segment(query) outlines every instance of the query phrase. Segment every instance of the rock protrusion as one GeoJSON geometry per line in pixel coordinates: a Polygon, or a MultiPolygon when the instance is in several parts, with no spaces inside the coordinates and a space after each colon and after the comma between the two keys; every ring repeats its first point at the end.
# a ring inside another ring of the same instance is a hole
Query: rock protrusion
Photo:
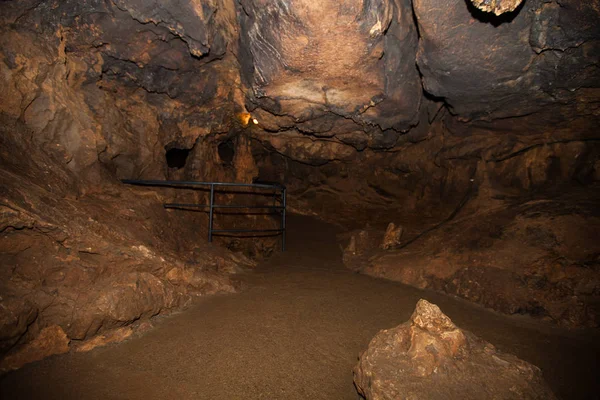
{"type": "Polygon", "coordinates": [[[479,9],[486,12],[490,12],[496,14],[494,15],[499,15],[516,10],[523,1],[524,0],[471,0],[474,5],[479,9]]]}
{"type": "Polygon", "coordinates": [[[382,250],[387,250],[392,249],[396,247],[400,244],[400,240],[402,236],[403,231],[403,227],[400,225],[396,226],[392,221],[388,226],[385,233],[381,246],[382,250]]]}
{"type": "Polygon", "coordinates": [[[390,399],[445,399],[450,398],[473,399],[491,398],[496,399],[552,399],[556,398],[542,377],[541,370],[513,355],[499,352],[494,346],[459,328],[442,312],[438,306],[421,299],[409,321],[394,328],[380,331],[373,339],[365,352],[361,354],[359,362],[354,371],[354,381],[359,393],[369,400],[390,399]]]}
{"type": "Polygon", "coordinates": [[[26,364],[54,355],[65,353],[69,351],[69,345],[70,341],[66,334],[60,326],[56,325],[52,325],[42,329],[40,333],[35,339],[16,351],[2,359],[0,366],[0,371],[4,372],[10,370],[17,369],[26,364]]]}

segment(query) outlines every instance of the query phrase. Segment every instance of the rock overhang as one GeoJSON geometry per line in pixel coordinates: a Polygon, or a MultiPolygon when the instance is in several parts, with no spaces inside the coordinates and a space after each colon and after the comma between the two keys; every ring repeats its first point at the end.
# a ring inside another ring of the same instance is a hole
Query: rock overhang
{"type": "Polygon", "coordinates": [[[241,28],[241,44],[247,56],[241,72],[252,89],[248,100],[249,108],[259,107],[276,116],[289,116],[294,122],[311,125],[308,121],[330,116],[337,116],[339,120],[350,119],[361,125],[377,125],[385,129],[392,127],[407,129],[416,123],[421,94],[418,73],[414,65],[417,37],[409,1],[390,2],[385,0],[369,2],[355,0],[342,2],[328,1],[315,3],[306,1],[265,2],[241,1],[243,11],[239,15],[241,28]]]}

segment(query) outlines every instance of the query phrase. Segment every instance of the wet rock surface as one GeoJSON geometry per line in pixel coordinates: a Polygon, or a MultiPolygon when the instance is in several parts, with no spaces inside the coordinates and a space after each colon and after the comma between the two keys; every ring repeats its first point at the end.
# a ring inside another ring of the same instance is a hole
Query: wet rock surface
{"type": "Polygon", "coordinates": [[[397,327],[380,331],[370,343],[366,351],[361,354],[359,362],[354,371],[354,381],[359,393],[369,400],[384,399],[441,399],[452,398],[475,399],[489,398],[514,399],[557,399],[544,380],[540,369],[512,355],[498,351],[494,346],[459,328],[436,305],[420,299],[409,321],[397,327]]]}

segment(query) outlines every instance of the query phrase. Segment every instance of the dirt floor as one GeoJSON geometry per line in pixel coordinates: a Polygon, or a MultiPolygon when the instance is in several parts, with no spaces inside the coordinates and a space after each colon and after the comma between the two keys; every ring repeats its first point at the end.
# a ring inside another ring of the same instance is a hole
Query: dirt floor
{"type": "Polygon", "coordinates": [[[356,274],[343,267],[334,227],[303,217],[290,217],[287,251],[271,258],[254,272],[240,277],[243,283],[242,293],[209,297],[183,312],[154,320],[155,328],[140,337],[85,353],[76,353],[53,357],[5,375],[0,381],[0,398],[7,399],[357,399],[351,372],[359,354],[379,329],[396,326],[409,318],[419,298],[424,298],[438,305],[459,326],[496,345],[500,350],[512,353],[540,367],[551,387],[563,399],[599,399],[600,382],[597,378],[600,344],[598,332],[567,331],[524,317],[507,317],[444,295],[418,290],[401,284],[356,274]]]}

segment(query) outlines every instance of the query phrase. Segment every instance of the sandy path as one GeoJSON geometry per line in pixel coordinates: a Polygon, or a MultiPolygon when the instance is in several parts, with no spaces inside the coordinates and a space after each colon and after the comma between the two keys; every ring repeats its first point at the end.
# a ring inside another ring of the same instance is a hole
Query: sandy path
{"type": "Polygon", "coordinates": [[[353,273],[343,268],[333,227],[306,218],[292,217],[289,222],[289,251],[270,259],[255,272],[241,277],[245,288],[240,294],[209,297],[184,312],[157,320],[155,329],[138,338],[83,354],[70,354],[51,358],[4,376],[0,382],[0,398],[5,399],[339,399],[356,400],[351,371],[360,352],[379,329],[395,326],[407,320],[419,298],[423,297],[437,304],[460,326],[493,343],[502,350],[511,352],[541,367],[551,386],[565,399],[597,398],[600,388],[596,378],[600,348],[598,336],[571,333],[523,318],[509,318],[448,297],[353,273]]]}

